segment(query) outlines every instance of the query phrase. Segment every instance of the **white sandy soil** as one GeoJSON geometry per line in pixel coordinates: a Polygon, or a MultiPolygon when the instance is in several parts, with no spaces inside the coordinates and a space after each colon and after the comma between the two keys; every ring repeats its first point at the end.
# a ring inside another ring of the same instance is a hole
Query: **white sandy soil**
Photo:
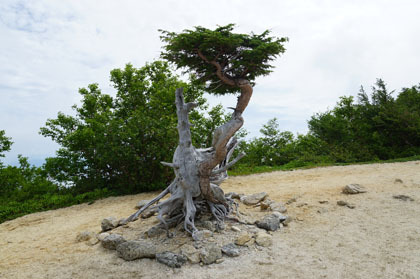
{"type": "MultiPolygon", "coordinates": [[[[251,249],[236,258],[224,258],[223,263],[206,266],[188,264],[179,269],[172,269],[150,259],[144,259],[127,262],[117,257],[116,253],[102,248],[100,244],[92,246],[75,240],[78,233],[84,231],[99,232],[101,220],[106,216],[126,217],[134,212],[133,206],[140,200],[152,198],[156,193],[110,198],[98,201],[91,205],[84,204],[56,210],[32,214],[0,224],[0,278],[18,279],[23,278],[101,278],[311,278],[420,278],[420,162],[412,162],[328,167],[294,171],[277,172],[231,178],[221,186],[227,192],[233,191],[248,194],[266,191],[271,199],[284,202],[296,197],[296,202],[287,205],[289,215],[294,219],[288,226],[273,234],[274,245],[261,251],[251,249]],[[341,194],[342,187],[349,183],[357,183],[367,187],[367,193],[352,195],[341,194]],[[400,194],[411,196],[415,201],[404,201],[392,198],[400,194]],[[336,205],[338,200],[343,200],[355,205],[354,209],[336,205]]],[[[153,218],[146,220],[140,220],[130,224],[132,230],[157,222],[153,218]]],[[[241,205],[243,211],[254,210],[241,205]]]]}

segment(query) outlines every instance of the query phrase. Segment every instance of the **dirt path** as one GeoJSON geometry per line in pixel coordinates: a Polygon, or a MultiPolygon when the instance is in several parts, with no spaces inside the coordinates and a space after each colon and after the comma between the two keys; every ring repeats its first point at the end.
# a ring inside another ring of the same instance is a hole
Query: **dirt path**
{"type": "MultiPolygon", "coordinates": [[[[101,219],[108,216],[125,217],[133,213],[133,207],[138,200],[151,198],[154,194],[145,194],[105,199],[90,205],[85,204],[57,210],[33,214],[0,224],[0,278],[156,278],[225,278],[420,278],[420,162],[413,162],[318,168],[314,169],[271,173],[230,178],[223,186],[226,192],[233,191],[248,194],[264,191],[274,200],[285,202],[294,197],[297,201],[288,205],[288,214],[295,218],[289,226],[274,234],[274,243],[272,247],[263,251],[249,251],[236,258],[225,258],[225,262],[208,266],[190,265],[174,270],[148,259],[126,262],[98,245],[92,246],[74,241],[80,231],[99,231],[101,219]],[[342,187],[350,183],[362,184],[368,189],[367,193],[349,196],[341,194],[342,187]],[[336,205],[337,200],[344,200],[355,205],[355,210],[336,205]],[[399,193],[412,197],[414,201],[404,201],[392,198],[399,193]],[[318,201],[328,201],[322,204],[318,201]]],[[[152,217],[147,222],[155,222],[152,217]]]]}

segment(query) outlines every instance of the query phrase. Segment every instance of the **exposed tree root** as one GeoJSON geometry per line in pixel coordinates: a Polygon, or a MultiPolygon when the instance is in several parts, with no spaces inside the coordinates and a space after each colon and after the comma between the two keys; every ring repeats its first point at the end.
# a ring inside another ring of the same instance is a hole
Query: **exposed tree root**
{"type": "MultiPolygon", "coordinates": [[[[171,163],[161,162],[166,166],[173,168],[176,176],[173,182],[160,194],[124,221],[127,222],[135,221],[141,213],[156,203],[152,209],[157,209],[158,214],[157,218],[161,221],[161,225],[167,230],[183,221],[185,230],[195,238],[197,231],[195,224],[195,217],[203,213],[211,213],[218,222],[222,223],[232,211],[234,206],[237,211],[237,203],[229,197],[225,197],[224,193],[220,186],[223,181],[228,178],[227,170],[246,154],[241,154],[232,161],[229,160],[238,144],[234,134],[243,124],[241,113],[245,107],[241,105],[241,111],[235,111],[232,119],[215,130],[212,147],[204,149],[197,149],[192,146],[190,128],[190,124],[188,120],[188,112],[197,105],[190,103],[185,104],[181,88],[176,90],[176,102],[178,121],[179,144],[175,152],[171,163]],[[158,203],[163,198],[170,192],[171,196],[163,202],[158,203]]],[[[244,92],[248,95],[252,93],[247,86],[244,92]]]]}

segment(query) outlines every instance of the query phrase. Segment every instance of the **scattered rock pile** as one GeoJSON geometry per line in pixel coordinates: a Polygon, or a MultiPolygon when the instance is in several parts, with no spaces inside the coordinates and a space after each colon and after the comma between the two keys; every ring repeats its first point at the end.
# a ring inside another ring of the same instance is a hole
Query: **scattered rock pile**
{"type": "MultiPolygon", "coordinates": [[[[84,241],[93,238],[101,243],[104,248],[117,251],[118,256],[125,260],[130,261],[145,258],[154,258],[159,262],[173,268],[178,268],[187,263],[205,265],[224,262],[223,257],[238,257],[241,253],[255,251],[252,247],[263,249],[269,248],[273,244],[272,233],[287,225],[291,221],[290,217],[283,215],[287,210],[283,203],[270,200],[267,193],[262,192],[250,195],[231,193],[225,195],[237,200],[249,207],[261,209],[257,214],[238,211],[232,213],[232,220],[226,220],[226,224],[218,222],[210,216],[200,216],[196,223],[199,230],[192,237],[183,230],[183,225],[181,224],[167,231],[160,225],[152,227],[135,239],[131,240],[124,238],[124,231],[117,233],[109,233],[109,231],[123,225],[122,222],[113,217],[106,217],[101,224],[102,232],[95,237],[91,234],[87,236],[78,236],[79,241],[84,241]]],[[[143,207],[149,201],[140,201],[137,207],[143,207]]]]}

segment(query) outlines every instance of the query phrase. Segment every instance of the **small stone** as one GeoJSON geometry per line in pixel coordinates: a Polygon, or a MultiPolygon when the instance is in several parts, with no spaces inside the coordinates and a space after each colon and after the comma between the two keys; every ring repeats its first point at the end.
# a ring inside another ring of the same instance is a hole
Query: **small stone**
{"type": "Polygon", "coordinates": [[[203,240],[213,236],[213,233],[211,231],[207,230],[199,230],[201,231],[197,231],[192,234],[192,238],[196,241],[203,241],[203,240]]]}
{"type": "Polygon", "coordinates": [[[91,239],[92,238],[94,238],[95,234],[95,233],[87,231],[83,231],[85,232],[80,232],[76,237],[76,241],[79,242],[87,241],[91,239]]]}
{"type": "Polygon", "coordinates": [[[266,192],[260,192],[262,193],[258,193],[241,197],[240,201],[244,203],[246,205],[255,205],[260,202],[264,200],[268,195],[266,192]]]}
{"type": "Polygon", "coordinates": [[[260,208],[262,211],[267,210],[271,209],[270,208],[270,206],[274,201],[271,200],[267,198],[268,199],[266,199],[260,203],[260,208]]]}
{"type": "Polygon", "coordinates": [[[168,252],[158,253],[156,255],[156,260],[161,263],[166,265],[172,268],[179,268],[184,264],[187,262],[187,257],[184,255],[177,254],[167,251],[168,252]]]}
{"type": "Polygon", "coordinates": [[[152,227],[145,233],[148,238],[158,237],[157,236],[167,233],[166,232],[166,230],[158,226],[154,226],[152,227]]]}
{"type": "Polygon", "coordinates": [[[328,202],[328,200],[320,200],[319,203],[322,204],[327,204],[328,202]]]}
{"type": "Polygon", "coordinates": [[[101,233],[96,236],[99,241],[103,241],[105,237],[109,236],[111,234],[107,233],[101,233]]]}
{"type": "Polygon", "coordinates": [[[266,232],[266,230],[259,228],[255,226],[248,226],[250,227],[246,230],[251,234],[256,234],[260,232],[266,232]]]}
{"type": "Polygon", "coordinates": [[[126,241],[121,235],[117,234],[111,234],[107,236],[101,241],[103,247],[107,249],[113,250],[117,249],[115,248],[122,243],[126,242],[126,241]]]}
{"type": "Polygon", "coordinates": [[[230,192],[228,193],[224,196],[230,198],[235,199],[240,199],[243,194],[239,194],[235,192],[230,192]]]}
{"type": "Polygon", "coordinates": [[[305,220],[301,217],[299,216],[295,218],[297,219],[295,220],[299,221],[303,221],[305,220]]]}
{"type": "Polygon", "coordinates": [[[118,256],[124,259],[124,260],[131,261],[136,259],[145,258],[155,258],[155,255],[159,252],[156,246],[146,241],[128,241],[122,243],[118,245],[116,249],[118,253],[118,256]]]}
{"type": "Polygon", "coordinates": [[[287,217],[287,216],[280,214],[282,213],[277,212],[273,212],[271,215],[271,216],[275,216],[275,217],[279,218],[280,222],[283,222],[287,217]]]}
{"type": "Polygon", "coordinates": [[[184,244],[180,249],[181,253],[186,256],[189,261],[194,264],[197,263],[201,262],[200,261],[199,251],[193,246],[188,244],[184,244]]]}
{"type": "Polygon", "coordinates": [[[97,244],[98,242],[99,244],[99,239],[96,238],[98,237],[94,237],[88,240],[88,245],[92,246],[97,244]]]}
{"type": "Polygon", "coordinates": [[[257,227],[270,231],[276,231],[279,227],[281,220],[286,220],[287,217],[280,214],[281,213],[275,212],[273,214],[264,216],[263,219],[256,221],[256,223],[257,227]]]}
{"type": "Polygon", "coordinates": [[[135,209],[139,209],[141,208],[150,202],[150,200],[140,200],[135,207],[135,209]]]}
{"type": "Polygon", "coordinates": [[[297,201],[297,198],[296,197],[289,199],[286,203],[287,205],[288,203],[288,205],[293,203],[297,201]]]}
{"type": "Polygon", "coordinates": [[[251,238],[251,240],[246,243],[245,244],[244,246],[250,247],[255,244],[255,238],[251,238]]]}
{"type": "Polygon", "coordinates": [[[250,235],[246,232],[243,233],[239,236],[236,238],[235,243],[236,245],[243,246],[252,239],[251,235],[250,235]]]}
{"type": "Polygon", "coordinates": [[[265,247],[267,247],[271,246],[273,242],[272,238],[273,237],[265,232],[260,232],[258,233],[257,233],[255,241],[256,241],[257,245],[265,247]]]}
{"type": "Polygon", "coordinates": [[[269,209],[269,204],[262,202],[261,201],[260,206],[261,211],[264,211],[269,209]]]}
{"type": "Polygon", "coordinates": [[[221,248],[214,244],[211,244],[201,249],[200,254],[200,258],[201,262],[207,265],[214,263],[219,259],[222,258],[222,253],[221,248]]]}
{"type": "Polygon", "coordinates": [[[404,201],[414,201],[414,199],[409,196],[405,195],[394,195],[393,197],[394,199],[398,199],[404,201]]]}
{"type": "Polygon", "coordinates": [[[256,222],[255,217],[251,216],[245,216],[247,217],[243,217],[241,218],[242,222],[246,223],[248,225],[254,225],[256,222]]]}
{"type": "Polygon", "coordinates": [[[346,201],[340,200],[338,202],[337,200],[337,205],[342,206],[347,206],[348,204],[346,201]]]}
{"type": "Polygon", "coordinates": [[[269,205],[271,211],[276,211],[282,213],[286,213],[287,211],[287,209],[283,203],[279,202],[274,202],[269,205]]]}
{"type": "Polygon", "coordinates": [[[231,230],[237,232],[241,232],[241,229],[235,226],[231,226],[231,230]]]}
{"type": "Polygon", "coordinates": [[[395,179],[394,183],[402,183],[404,182],[400,179],[399,178],[395,179]]]}
{"type": "Polygon", "coordinates": [[[118,226],[119,220],[118,220],[114,217],[106,217],[108,218],[104,218],[101,223],[101,227],[103,232],[110,230],[118,226]]]}
{"type": "Polygon", "coordinates": [[[341,206],[345,206],[351,209],[354,209],[355,207],[356,206],[345,201],[339,200],[338,202],[337,200],[337,205],[341,206]]]}
{"type": "Polygon", "coordinates": [[[358,184],[349,184],[345,186],[342,191],[345,194],[356,194],[363,193],[367,192],[364,186],[362,186],[358,184]]]}
{"type": "Polygon", "coordinates": [[[146,219],[151,217],[155,215],[156,211],[157,210],[148,209],[146,210],[142,213],[140,215],[142,219],[146,219]]]}
{"type": "Polygon", "coordinates": [[[220,259],[218,259],[214,262],[217,264],[223,263],[224,261],[224,259],[222,258],[220,259]]]}
{"type": "Polygon", "coordinates": [[[287,217],[283,220],[285,221],[281,221],[281,224],[285,226],[288,226],[289,224],[293,219],[291,216],[284,216],[287,217]]]}
{"type": "Polygon", "coordinates": [[[301,207],[308,205],[306,202],[301,202],[297,204],[296,203],[296,207],[300,208],[301,207]]]}
{"type": "Polygon", "coordinates": [[[223,253],[230,257],[236,257],[240,255],[240,248],[236,245],[233,243],[229,243],[231,244],[224,245],[221,249],[223,253]]]}
{"type": "Polygon", "coordinates": [[[123,218],[119,220],[118,225],[119,226],[124,226],[128,224],[128,220],[124,218],[123,218]]]}
{"type": "Polygon", "coordinates": [[[317,213],[322,214],[329,212],[327,211],[329,210],[325,208],[321,208],[317,210],[317,213]]]}

